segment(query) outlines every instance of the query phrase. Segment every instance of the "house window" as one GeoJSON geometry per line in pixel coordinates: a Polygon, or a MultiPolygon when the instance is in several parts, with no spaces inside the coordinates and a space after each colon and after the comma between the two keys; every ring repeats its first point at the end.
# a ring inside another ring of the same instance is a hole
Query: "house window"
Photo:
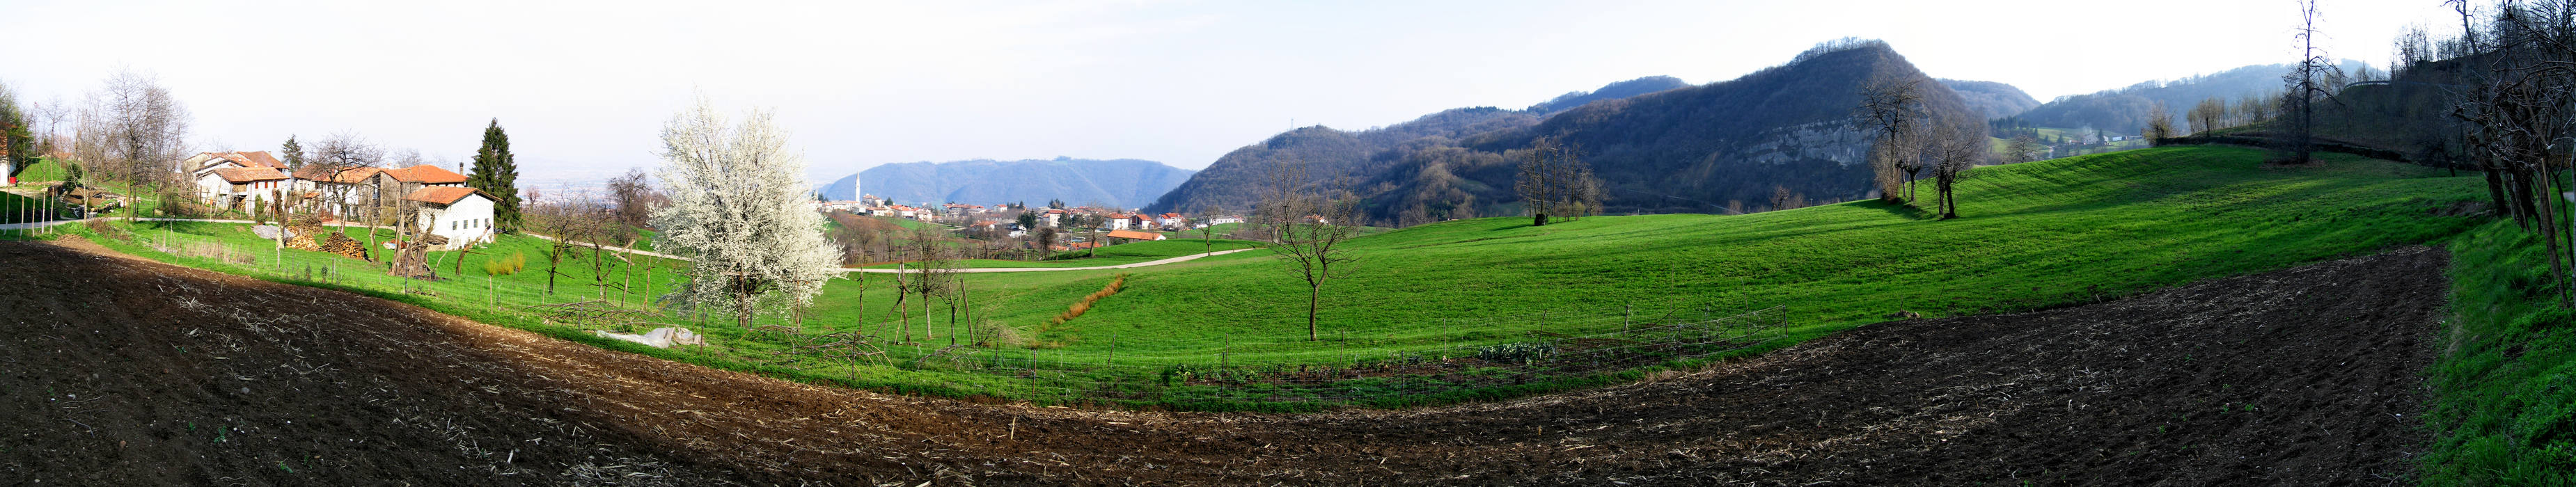
{"type": "Polygon", "coordinates": [[[458,229],[458,223],[454,221],[451,221],[450,230],[453,231],[458,229]]]}

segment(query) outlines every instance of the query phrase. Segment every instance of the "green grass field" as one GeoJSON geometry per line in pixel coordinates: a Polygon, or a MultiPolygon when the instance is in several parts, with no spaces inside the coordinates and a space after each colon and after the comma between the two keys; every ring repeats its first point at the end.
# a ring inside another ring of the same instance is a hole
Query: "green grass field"
{"type": "Polygon", "coordinates": [[[2426,421],[2435,433],[2434,443],[2422,460],[2426,485],[2576,485],[2576,325],[2576,312],[2560,302],[2560,288],[2547,277],[2548,257],[2532,232],[2520,229],[2507,220],[2487,224],[2451,242],[2453,287],[2451,329],[2442,336],[2441,355],[2426,377],[2435,394],[2426,421]]]}
{"type": "MultiPolygon", "coordinates": [[[[1456,342],[1500,343],[1559,323],[1512,319],[1552,312],[1600,314],[1631,302],[1646,310],[1790,308],[1794,323],[1784,344],[1879,320],[1886,314],[1907,309],[1933,316],[2017,311],[2071,304],[2444,238],[2476,224],[2475,218],[2424,217],[2425,210],[2476,196],[2476,179],[2444,178],[2418,167],[2346,157],[2321,170],[2263,170],[2261,151],[2241,148],[2168,148],[1983,169],[1961,190],[1963,219],[1938,222],[1910,208],[1863,202],[1743,216],[1667,215],[1592,218],[1534,229],[1516,217],[1432,224],[1354,241],[1349,249],[1360,260],[1330,285],[1321,329],[1341,347],[1283,346],[1269,354],[1245,343],[1292,343],[1304,339],[1302,287],[1275,262],[1253,252],[1132,271],[1122,293],[1103,300],[1074,323],[1044,331],[1036,326],[1074,300],[1104,286],[1116,271],[970,275],[981,317],[1013,325],[1034,341],[1065,344],[1059,352],[1105,356],[1140,365],[1227,353],[1238,362],[1292,363],[1436,348],[1456,342]],[[1478,329],[1443,328],[1442,322],[1478,321],[1478,329]]],[[[842,297],[817,308],[817,320],[836,323],[880,322],[891,296],[879,288],[860,306],[842,297]]]]}
{"type": "MultiPolygon", "coordinates": [[[[1123,243],[1097,249],[1097,257],[1087,257],[1088,251],[1069,251],[1056,254],[1056,259],[1041,261],[982,259],[967,259],[954,262],[958,266],[968,268],[1068,268],[1106,266],[1132,264],[1202,253],[1208,251],[1221,251],[1256,247],[1260,243],[1240,240],[1216,239],[1206,242],[1195,240],[1173,240],[1123,243]]],[[[895,269],[897,264],[882,264],[862,267],[874,269],[895,269]]]]}
{"type": "Polygon", "coordinates": [[[16,176],[21,184],[41,182],[61,181],[64,177],[65,168],[62,162],[49,158],[42,158],[36,163],[19,172],[16,176]]]}
{"type": "MultiPolygon", "coordinates": [[[[2482,196],[2477,177],[2444,177],[2419,167],[2333,155],[2329,168],[2280,170],[2259,167],[2265,153],[2247,148],[2183,146],[1978,169],[1960,189],[1962,220],[1935,220],[1913,208],[1860,202],[1738,216],[1678,215],[1595,217],[1536,228],[1515,217],[1432,224],[1356,239],[1347,248],[1354,259],[1327,284],[1320,342],[1306,342],[1304,285],[1264,252],[1246,252],[1140,269],[963,275],[969,318],[951,328],[944,301],[925,311],[916,297],[897,315],[889,275],[856,275],[830,281],[815,307],[792,320],[810,334],[849,331],[913,340],[887,346],[888,363],[863,364],[779,354],[802,339],[744,330],[724,320],[677,314],[663,319],[696,327],[718,345],[697,349],[647,350],[616,343],[607,346],[679,360],[806,380],[929,394],[994,396],[1042,402],[1101,402],[1197,409],[1309,409],[1340,404],[1396,405],[1491,398],[1625,380],[1638,372],[1520,375],[1511,382],[1412,382],[1378,377],[1296,384],[1170,385],[1174,371],[1212,365],[1306,371],[1528,342],[1533,333],[1585,334],[1623,328],[1631,308],[1641,317],[1784,307],[1786,324],[1743,353],[1755,353],[1912,311],[1931,316],[2008,312],[2059,306],[2442,239],[2481,224],[2480,218],[2427,216],[2427,210],[2482,196]],[[1061,325],[1049,320],[1124,274],[1122,290],[1061,325]],[[1014,346],[941,348],[994,336],[973,330],[987,322],[1017,338],[997,340],[1014,346]]],[[[507,288],[540,283],[538,243],[508,239],[484,255],[469,256],[465,276],[408,293],[398,279],[336,284],[482,320],[600,344],[578,331],[507,311],[550,298],[507,288]],[[528,253],[531,271],[487,281],[476,263],[513,252],[528,253]]],[[[1197,251],[1197,241],[1134,244],[1135,259],[1197,251]]],[[[1645,368],[1691,365],[1695,360],[1641,364],[1645,368]]],[[[158,257],[201,267],[205,259],[158,257]]],[[[597,293],[585,283],[565,294],[597,293]]],[[[639,274],[669,277],[665,266],[639,274]]]]}

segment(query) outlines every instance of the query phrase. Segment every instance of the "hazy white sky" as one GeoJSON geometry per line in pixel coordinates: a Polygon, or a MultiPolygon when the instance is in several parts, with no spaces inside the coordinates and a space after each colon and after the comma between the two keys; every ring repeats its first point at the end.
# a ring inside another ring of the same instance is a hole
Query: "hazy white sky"
{"type": "MultiPolygon", "coordinates": [[[[498,118],[509,131],[524,177],[541,182],[596,180],[629,167],[657,165],[658,127],[698,89],[728,108],[774,107],[819,180],[890,162],[1069,157],[1151,159],[1190,169],[1297,124],[1360,130],[1465,105],[1520,108],[1564,93],[1640,76],[1671,75],[1692,83],[1717,82],[1780,63],[1820,41],[1847,36],[1882,38],[1934,77],[2009,82],[2042,99],[2298,58],[2290,43],[2297,8],[2288,0],[2125,2],[2027,1],[1333,2],[646,2],[442,1],[430,2],[0,1],[0,30],[10,37],[0,76],[27,101],[76,100],[120,66],[154,74],[195,112],[193,139],[201,149],[274,150],[289,134],[312,138],[345,130],[452,165],[471,156],[486,120],[498,118]]],[[[2326,1],[2325,44],[2333,55],[2385,65],[2391,38],[2408,22],[2455,25],[2437,1],[2326,1]]]]}

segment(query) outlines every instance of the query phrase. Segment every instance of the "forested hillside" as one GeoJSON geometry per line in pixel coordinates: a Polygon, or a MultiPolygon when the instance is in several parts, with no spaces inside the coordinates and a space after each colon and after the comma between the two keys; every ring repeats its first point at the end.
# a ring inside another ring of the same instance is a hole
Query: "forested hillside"
{"type": "Polygon", "coordinates": [[[903,203],[937,203],[952,202],[986,204],[1005,202],[1041,203],[1060,199],[1071,204],[1101,204],[1124,208],[1145,204],[1189,179],[1194,171],[1175,168],[1158,162],[1132,159],[1092,160],[1060,157],[1052,160],[919,162],[886,164],[870,168],[855,176],[842,178],[818,190],[831,199],[850,198],[853,186],[863,182],[863,192],[903,203]]]}
{"type": "Polygon", "coordinates": [[[1680,79],[1668,76],[1651,76],[1612,83],[1588,92],[1570,92],[1545,102],[1534,105],[1524,111],[1543,116],[1572,109],[1596,101],[1626,98],[1650,93],[1691,86],[1680,79]]]}
{"type": "MultiPolygon", "coordinates": [[[[2015,124],[2020,126],[2062,128],[2094,128],[2113,134],[2135,135],[2146,123],[2155,103],[2162,102],[2177,121],[2197,103],[2210,98],[2217,98],[2233,104],[2253,96],[2268,100],[2277,97],[2283,86],[2283,75],[2292,68],[2286,64],[2246,66],[2216,73],[2167,81],[2148,81],[2123,88],[2087,94],[2065,96],[2020,113],[2015,124]]],[[[2367,65],[2356,61],[2345,60],[2340,68],[2357,80],[2367,65]]]]}
{"type": "Polygon", "coordinates": [[[1941,79],[1940,82],[1958,94],[1970,109],[1977,111],[1989,119],[2002,118],[2016,115],[2040,105],[2038,101],[2020,89],[2009,84],[1998,82],[1941,79]]]}
{"type": "Polygon", "coordinates": [[[1540,137],[1555,138],[1578,149],[1604,183],[1607,212],[1722,212],[1731,204],[1762,207],[1778,185],[1813,200],[1846,200],[1868,196],[1871,177],[1862,156],[1868,140],[1852,121],[1861,86],[1880,75],[1915,81],[1924,88],[1926,112],[1938,119],[1983,119],[1949,89],[1927,77],[1886,44],[1874,41],[1843,41],[1819,46],[1786,63],[1733,80],[1592,102],[1536,120],[1527,113],[1486,108],[1454,110],[1380,130],[1352,133],[1321,127],[1302,128],[1232,152],[1148,208],[1153,211],[1187,210],[1213,204],[1242,209],[1255,201],[1260,176],[1273,160],[1309,163],[1309,182],[1341,182],[1367,200],[1367,212],[1375,223],[1405,225],[1447,219],[1517,213],[1517,197],[1512,191],[1518,152],[1540,137]]]}

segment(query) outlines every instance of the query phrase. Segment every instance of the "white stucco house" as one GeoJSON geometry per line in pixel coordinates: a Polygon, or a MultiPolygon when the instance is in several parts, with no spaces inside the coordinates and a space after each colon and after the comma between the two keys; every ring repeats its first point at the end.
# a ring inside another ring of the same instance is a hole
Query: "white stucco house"
{"type": "Polygon", "coordinates": [[[494,198],[477,189],[451,186],[425,186],[411,192],[402,199],[420,203],[420,221],[432,225],[431,233],[447,238],[446,248],[453,249],[479,243],[492,242],[494,233],[494,198]]]}
{"type": "Polygon", "coordinates": [[[404,198],[422,188],[437,187],[462,188],[466,176],[436,166],[422,165],[400,168],[354,167],[336,170],[307,164],[291,184],[297,189],[306,191],[321,199],[325,206],[321,209],[344,218],[362,222],[372,209],[383,207],[397,198],[404,198]]]}
{"type": "Polygon", "coordinates": [[[264,151],[203,152],[181,161],[180,167],[198,188],[198,196],[207,204],[221,208],[236,208],[256,195],[285,187],[290,178],[286,171],[286,165],[264,151]]]}
{"type": "Polygon", "coordinates": [[[223,209],[246,209],[248,203],[283,187],[289,179],[285,171],[269,168],[223,168],[206,173],[197,180],[201,198],[210,205],[223,209]]]}

